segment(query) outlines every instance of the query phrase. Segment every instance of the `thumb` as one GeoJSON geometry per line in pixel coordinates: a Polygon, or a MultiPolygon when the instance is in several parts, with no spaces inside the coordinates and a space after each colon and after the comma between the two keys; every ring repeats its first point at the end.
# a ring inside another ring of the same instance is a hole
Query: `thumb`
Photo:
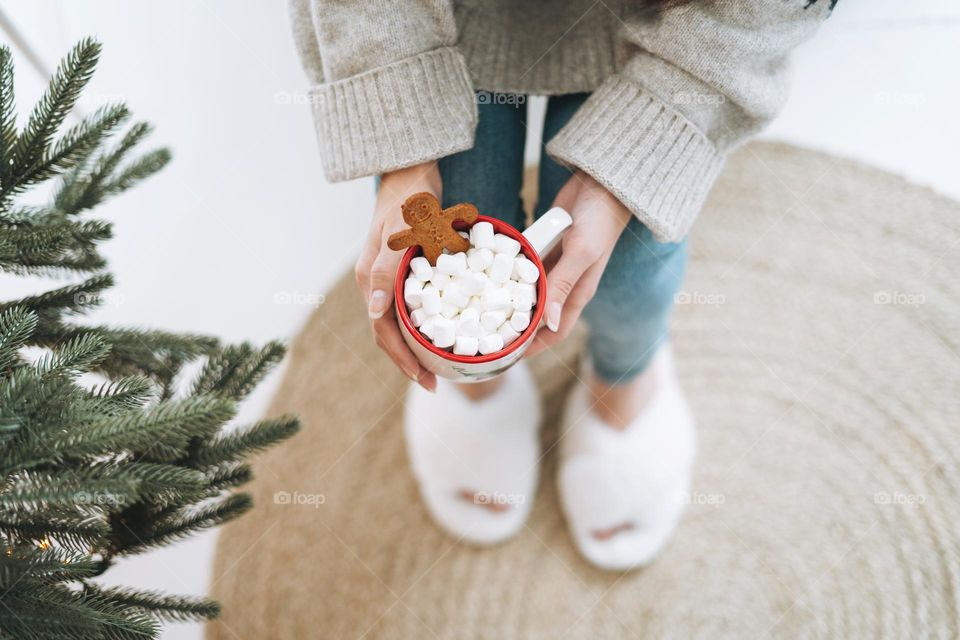
{"type": "MultiPolygon", "coordinates": [[[[562,311],[567,299],[580,279],[593,262],[590,256],[573,242],[564,242],[563,251],[558,261],[548,275],[547,282],[547,304],[546,315],[548,328],[555,333],[559,331],[562,311]]],[[[569,234],[564,240],[572,238],[569,234]]]]}
{"type": "Polygon", "coordinates": [[[368,316],[374,320],[379,319],[390,307],[393,301],[394,283],[402,252],[393,251],[384,246],[372,266],[370,276],[370,282],[368,304],[368,316]]]}
{"type": "Polygon", "coordinates": [[[575,204],[584,179],[579,174],[574,173],[562,187],[555,198],[552,207],[560,207],[570,212],[575,204]]]}

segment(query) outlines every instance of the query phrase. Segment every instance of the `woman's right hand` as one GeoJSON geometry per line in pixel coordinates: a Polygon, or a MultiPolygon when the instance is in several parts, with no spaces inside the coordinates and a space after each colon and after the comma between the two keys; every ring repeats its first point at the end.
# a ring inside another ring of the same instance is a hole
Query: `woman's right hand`
{"type": "Polygon", "coordinates": [[[428,390],[435,391],[437,377],[422,366],[404,341],[395,316],[393,290],[396,273],[403,253],[387,248],[387,240],[390,235],[408,227],[402,218],[401,206],[408,196],[418,192],[429,192],[441,198],[441,178],[436,162],[430,162],[383,174],[377,196],[373,220],[365,243],[355,267],[356,281],[367,303],[369,316],[376,343],[407,376],[428,390]]]}

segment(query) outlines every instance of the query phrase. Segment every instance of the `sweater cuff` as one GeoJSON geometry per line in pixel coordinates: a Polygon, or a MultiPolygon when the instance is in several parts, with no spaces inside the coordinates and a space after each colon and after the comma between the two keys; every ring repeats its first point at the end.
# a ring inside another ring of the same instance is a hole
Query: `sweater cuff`
{"type": "Polygon", "coordinates": [[[316,86],[309,92],[325,175],[332,182],[379,174],[433,160],[470,148],[473,144],[477,110],[472,84],[462,55],[454,48],[440,48],[341,80],[316,86]]]}
{"type": "Polygon", "coordinates": [[[700,130],[650,92],[615,74],[596,90],[568,123],[547,145],[547,152],[558,162],[581,169],[607,188],[662,242],[679,242],[688,233],[724,161],[724,156],[700,130]]]}

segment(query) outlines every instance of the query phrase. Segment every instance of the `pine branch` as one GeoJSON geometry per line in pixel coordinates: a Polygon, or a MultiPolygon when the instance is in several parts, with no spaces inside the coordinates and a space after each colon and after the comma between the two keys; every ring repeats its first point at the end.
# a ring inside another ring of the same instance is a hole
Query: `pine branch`
{"type": "Polygon", "coordinates": [[[91,389],[89,393],[90,399],[97,401],[98,410],[106,415],[114,415],[131,410],[143,407],[152,394],[152,385],[148,378],[141,376],[128,376],[111,380],[91,389]]]}
{"type": "Polygon", "coordinates": [[[0,209],[0,228],[12,228],[20,225],[35,224],[44,224],[50,217],[52,211],[49,207],[40,205],[22,205],[15,203],[11,203],[8,207],[0,209]]]}
{"type": "Polygon", "coordinates": [[[200,467],[238,460],[257,451],[264,449],[290,437],[299,430],[299,421],[290,415],[277,418],[264,420],[244,429],[236,430],[200,445],[190,452],[188,462],[191,466],[200,467]]]}
{"type": "Polygon", "coordinates": [[[0,510],[0,534],[18,542],[37,542],[52,540],[69,550],[80,552],[86,552],[106,539],[110,532],[109,525],[101,515],[88,509],[53,507],[38,511],[18,512],[0,510]]]}
{"type": "Polygon", "coordinates": [[[244,464],[226,463],[207,470],[207,474],[208,486],[213,496],[223,491],[237,487],[247,483],[254,477],[250,465],[244,464]]]}
{"type": "Polygon", "coordinates": [[[129,112],[125,105],[112,105],[99,108],[94,114],[68,130],[52,149],[21,174],[13,179],[25,186],[39,183],[80,162],[96,149],[101,141],[129,118],[129,112]]]}
{"type": "Polygon", "coordinates": [[[11,478],[0,492],[0,510],[17,511],[31,510],[38,511],[54,507],[90,506],[105,511],[114,511],[141,500],[165,501],[190,499],[201,495],[207,484],[205,475],[201,472],[171,465],[131,462],[121,464],[105,463],[74,469],[23,472],[11,478]]]}
{"type": "Polygon", "coordinates": [[[76,420],[84,407],[77,404],[77,400],[83,398],[83,392],[66,378],[54,376],[46,378],[40,377],[35,367],[24,365],[13,368],[10,374],[0,378],[0,424],[10,426],[4,430],[5,436],[15,438],[16,446],[0,447],[0,474],[9,474],[21,469],[33,468],[38,464],[49,461],[50,452],[45,446],[44,439],[49,432],[59,432],[64,425],[76,420]]]}
{"type": "Polygon", "coordinates": [[[138,499],[139,495],[139,483],[136,479],[118,474],[99,477],[89,471],[66,470],[55,472],[30,472],[24,473],[8,482],[0,494],[0,511],[34,511],[38,512],[51,507],[71,507],[78,505],[100,506],[106,509],[121,507],[138,499]]]}
{"type": "Polygon", "coordinates": [[[68,216],[93,207],[103,201],[105,197],[124,191],[163,168],[170,161],[170,152],[163,148],[146,153],[119,169],[121,162],[125,160],[130,151],[153,130],[147,123],[137,123],[131,127],[119,144],[114,148],[101,154],[90,166],[79,165],[66,175],[54,198],[55,207],[68,216]]]}
{"type": "Polygon", "coordinates": [[[159,630],[156,622],[139,608],[127,608],[95,593],[77,592],[55,585],[29,584],[6,596],[4,603],[7,607],[0,607],[0,627],[13,638],[28,640],[44,640],[66,638],[117,640],[144,640],[158,637],[159,630]]]}
{"type": "Polygon", "coordinates": [[[138,536],[138,539],[122,547],[122,551],[129,554],[138,553],[183,539],[194,533],[216,526],[240,516],[252,507],[252,500],[247,493],[233,494],[196,508],[184,509],[156,522],[149,534],[138,536]]]}
{"type": "Polygon", "coordinates": [[[109,274],[99,274],[82,282],[51,290],[37,295],[24,297],[18,300],[0,303],[0,313],[17,306],[28,308],[37,313],[39,324],[50,323],[58,324],[63,314],[75,314],[82,313],[100,303],[100,293],[113,285],[113,277],[109,274]]]}
{"type": "Polygon", "coordinates": [[[7,166],[11,158],[11,154],[17,138],[16,119],[14,100],[14,72],[12,56],[10,48],[4,45],[0,47],[0,186],[6,183],[3,167],[7,166]]]}
{"type": "MultiPolygon", "coordinates": [[[[141,498],[162,503],[166,503],[175,500],[191,500],[202,494],[208,483],[206,476],[202,473],[176,465],[141,462],[135,462],[121,466],[122,473],[138,481],[138,492],[141,498]]],[[[112,472],[117,472],[117,468],[107,467],[112,472]]]]}
{"type": "Polygon", "coordinates": [[[37,326],[37,315],[22,307],[13,307],[4,312],[0,313],[0,372],[14,364],[18,359],[18,350],[23,348],[37,326]]]}
{"type": "Polygon", "coordinates": [[[106,454],[120,450],[132,451],[152,461],[171,461],[185,455],[187,446],[193,437],[208,437],[218,430],[220,426],[233,416],[235,409],[232,402],[219,398],[207,396],[195,396],[180,401],[161,404],[140,412],[117,416],[106,416],[89,424],[77,426],[64,433],[52,436],[46,443],[47,450],[56,455],[87,456],[106,454]]]}
{"type": "Polygon", "coordinates": [[[193,393],[218,393],[238,400],[245,397],[260,381],[267,372],[282,359],[286,350],[282,343],[275,341],[266,344],[262,349],[256,350],[248,343],[227,347],[219,354],[209,360],[193,385],[193,393]]]}
{"type": "Polygon", "coordinates": [[[197,622],[217,617],[220,612],[220,605],[207,597],[171,596],[149,591],[139,591],[126,588],[101,589],[89,584],[86,590],[108,601],[126,608],[131,607],[137,608],[160,621],[175,622],[197,622]]]}
{"type": "Polygon", "coordinates": [[[97,334],[88,333],[69,340],[56,350],[44,355],[36,362],[35,366],[40,376],[48,376],[54,374],[76,375],[92,369],[95,364],[103,360],[109,352],[110,346],[97,334]]]}
{"type": "Polygon", "coordinates": [[[99,220],[87,220],[79,222],[69,221],[68,229],[70,234],[70,243],[63,255],[56,261],[46,265],[38,265],[48,272],[52,270],[59,271],[70,271],[89,272],[98,270],[106,266],[106,260],[98,253],[98,245],[112,237],[112,224],[99,220]]]}
{"type": "MultiPolygon", "coordinates": [[[[145,376],[158,382],[174,378],[178,370],[171,367],[171,362],[186,362],[203,355],[216,354],[220,345],[217,339],[209,336],[182,334],[175,334],[170,332],[95,326],[73,327],[54,321],[44,322],[42,316],[33,340],[37,346],[50,347],[87,333],[95,333],[111,346],[111,351],[95,370],[109,377],[134,376],[145,376]]],[[[92,290],[73,294],[72,299],[78,303],[81,310],[98,304],[100,297],[99,291],[92,290]]],[[[66,291],[63,297],[70,298],[70,292],[66,291]]]]}
{"type": "Polygon", "coordinates": [[[92,77],[101,49],[100,44],[88,38],[78,43],[57,68],[44,95],[32,111],[7,160],[0,169],[0,202],[7,199],[11,194],[28,186],[23,179],[39,165],[55,134],[79,98],[82,90],[92,77]]]}
{"type": "Polygon", "coordinates": [[[88,178],[90,183],[97,184],[101,182],[114,171],[130,152],[153,131],[153,127],[147,122],[139,122],[134,124],[115,147],[103,153],[98,157],[88,178]]]}
{"type": "Polygon", "coordinates": [[[130,188],[159,171],[171,161],[171,152],[167,149],[157,149],[142,155],[136,160],[122,167],[112,179],[104,184],[104,192],[110,194],[122,192],[130,188]]]}
{"type": "Polygon", "coordinates": [[[0,590],[8,591],[24,578],[46,582],[75,581],[96,576],[99,568],[99,563],[86,554],[74,553],[67,550],[48,547],[42,549],[29,545],[13,547],[1,540],[8,552],[0,555],[0,590]]]}
{"type": "Polygon", "coordinates": [[[37,266],[48,266],[60,260],[69,247],[70,237],[67,223],[40,227],[34,226],[23,226],[5,230],[0,247],[0,269],[12,273],[26,273],[37,266]]]}

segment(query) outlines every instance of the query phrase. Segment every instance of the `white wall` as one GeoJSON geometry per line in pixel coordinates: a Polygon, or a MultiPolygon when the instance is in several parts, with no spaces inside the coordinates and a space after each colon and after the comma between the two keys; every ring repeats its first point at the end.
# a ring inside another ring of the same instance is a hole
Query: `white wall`
{"type": "MultiPolygon", "coordinates": [[[[115,238],[105,249],[118,283],[112,303],[98,312],[97,320],[212,333],[231,340],[291,337],[312,308],[309,304],[275,304],[276,294],[291,293],[302,298],[324,291],[357,253],[373,201],[370,180],[332,186],[323,181],[307,107],[302,101],[304,81],[294,54],[284,2],[232,2],[225,0],[134,2],[115,0],[16,0],[0,4],[51,68],[75,40],[92,33],[104,43],[104,55],[85,108],[113,98],[127,101],[137,116],[157,124],[154,142],[172,147],[175,161],[161,175],[98,210],[115,222],[115,238]],[[335,212],[339,223],[327,224],[335,212]]],[[[960,98],[955,65],[960,56],[960,6],[948,0],[842,0],[818,38],[798,51],[792,101],[766,135],[880,164],[960,199],[956,152],[960,131],[956,113],[960,98]]],[[[111,581],[173,592],[204,593],[209,582],[214,536],[209,534],[122,564],[109,574],[111,581]]],[[[18,55],[18,100],[23,111],[38,95],[43,83],[18,55]]],[[[255,418],[270,395],[265,387],[246,406],[242,417],[255,418]]],[[[199,626],[173,625],[165,638],[201,638],[199,626]]],[[[3,299],[24,292],[25,283],[0,277],[3,299]]]]}
{"type": "Polygon", "coordinates": [[[909,3],[896,0],[839,0],[835,13],[815,38],[801,47],[795,59],[794,82],[790,103],[763,137],[781,139],[851,157],[900,173],[956,198],[960,198],[960,175],[957,168],[960,122],[956,113],[960,102],[960,86],[956,66],[960,56],[960,3],[949,0],[917,0],[909,3]]]}

